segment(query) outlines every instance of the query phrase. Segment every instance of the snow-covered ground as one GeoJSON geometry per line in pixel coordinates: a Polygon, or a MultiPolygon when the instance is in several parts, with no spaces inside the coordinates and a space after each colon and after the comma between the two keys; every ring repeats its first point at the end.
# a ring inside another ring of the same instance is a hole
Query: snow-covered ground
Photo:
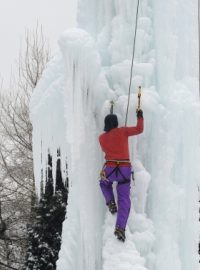
{"type": "Polygon", "coordinates": [[[49,64],[33,95],[31,103],[31,117],[33,125],[34,164],[38,190],[40,189],[41,169],[45,170],[48,148],[54,157],[53,168],[55,175],[56,155],[57,148],[61,147],[62,167],[64,174],[67,161],[70,184],[67,214],[63,227],[62,244],[57,265],[57,270],[132,270],[199,270],[198,257],[198,241],[199,237],[198,220],[198,186],[200,178],[199,162],[200,158],[199,136],[200,132],[200,112],[198,86],[197,39],[197,1],[181,0],[172,1],[148,0],[140,0],[139,15],[131,99],[128,121],[128,125],[134,125],[136,121],[135,111],[137,102],[137,86],[142,85],[142,105],[145,121],[145,129],[142,135],[130,139],[130,153],[136,179],[131,188],[132,206],[126,232],[128,240],[124,243],[118,242],[113,235],[115,217],[109,215],[99,188],[99,172],[103,163],[103,157],[98,144],[98,136],[102,132],[104,116],[109,112],[110,100],[115,100],[114,112],[118,115],[120,124],[124,126],[131,61],[131,57],[135,22],[136,0],[81,0],[79,4],[78,17],[79,29],[73,29],[62,34],[59,40],[60,52],[49,64]]]}

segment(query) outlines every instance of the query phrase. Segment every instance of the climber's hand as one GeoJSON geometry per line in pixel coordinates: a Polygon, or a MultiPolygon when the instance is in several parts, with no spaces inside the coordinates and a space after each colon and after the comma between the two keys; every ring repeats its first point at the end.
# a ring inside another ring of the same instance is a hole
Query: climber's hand
{"type": "Polygon", "coordinates": [[[143,118],[143,112],[140,108],[139,110],[137,110],[136,114],[137,112],[137,118],[143,118]]]}

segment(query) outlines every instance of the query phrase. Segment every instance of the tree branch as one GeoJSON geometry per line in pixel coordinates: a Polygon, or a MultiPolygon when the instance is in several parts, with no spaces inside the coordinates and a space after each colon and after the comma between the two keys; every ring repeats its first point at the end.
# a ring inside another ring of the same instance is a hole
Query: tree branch
{"type": "Polygon", "coordinates": [[[1,265],[10,269],[17,270],[18,270],[18,269],[8,265],[1,262],[0,261],[0,265],[1,265]]]}

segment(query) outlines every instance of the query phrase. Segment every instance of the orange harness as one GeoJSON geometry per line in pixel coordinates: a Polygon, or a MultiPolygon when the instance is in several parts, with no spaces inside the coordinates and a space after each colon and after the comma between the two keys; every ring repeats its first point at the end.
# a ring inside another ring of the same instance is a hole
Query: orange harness
{"type": "Polygon", "coordinates": [[[106,161],[103,166],[102,170],[100,172],[100,177],[102,180],[109,181],[108,178],[113,172],[114,174],[114,171],[118,170],[122,176],[123,176],[125,181],[127,181],[121,172],[119,168],[121,166],[119,165],[126,166],[131,166],[131,164],[130,160],[106,160],[106,161]],[[115,167],[113,171],[109,174],[110,175],[106,177],[105,169],[106,165],[112,166],[115,167]]]}
{"type": "Polygon", "coordinates": [[[117,166],[115,165],[120,166],[131,166],[131,164],[130,160],[106,160],[105,165],[104,163],[104,167],[106,165],[113,166],[117,166]]]}

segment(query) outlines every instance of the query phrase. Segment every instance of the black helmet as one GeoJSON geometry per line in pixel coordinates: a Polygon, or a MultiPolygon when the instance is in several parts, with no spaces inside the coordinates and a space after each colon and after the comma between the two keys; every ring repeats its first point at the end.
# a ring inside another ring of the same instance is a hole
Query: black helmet
{"type": "Polygon", "coordinates": [[[113,114],[110,114],[106,116],[104,120],[104,125],[105,123],[104,130],[105,131],[107,132],[114,128],[118,127],[118,120],[117,115],[113,114]]]}

